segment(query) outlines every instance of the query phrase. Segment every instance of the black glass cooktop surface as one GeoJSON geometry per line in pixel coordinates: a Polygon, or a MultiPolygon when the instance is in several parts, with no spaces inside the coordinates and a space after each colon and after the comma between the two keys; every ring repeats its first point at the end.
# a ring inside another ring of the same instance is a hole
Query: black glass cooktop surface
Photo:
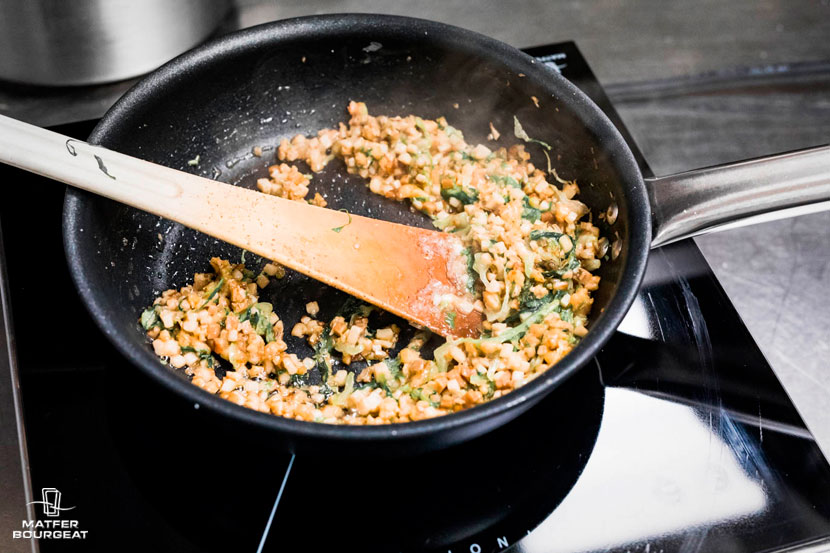
{"type": "MultiPolygon", "coordinates": [[[[335,456],[311,458],[286,454],[265,435],[244,435],[224,420],[158,387],[118,355],[94,325],[77,296],[66,269],[61,242],[62,186],[3,166],[3,181],[26,192],[27,202],[8,194],[0,206],[34,494],[53,505],[56,490],[66,511],[39,519],[73,520],[85,536],[42,537],[40,551],[278,552],[287,551],[427,551],[484,553],[508,550],[537,553],[588,551],[650,552],[819,550],[830,535],[830,467],[692,240],[653,251],[644,287],[621,328],[597,358],[532,410],[495,432],[450,450],[402,459],[343,460],[335,456]]],[[[574,44],[564,43],[529,50],[580,86],[623,127],[574,44]]],[[[85,138],[93,122],[60,128],[65,133],[85,138]]]]}

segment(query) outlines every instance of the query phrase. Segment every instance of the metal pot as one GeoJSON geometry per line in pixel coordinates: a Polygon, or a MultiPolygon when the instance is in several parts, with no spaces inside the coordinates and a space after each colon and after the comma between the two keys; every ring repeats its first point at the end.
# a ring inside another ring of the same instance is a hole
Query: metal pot
{"type": "Polygon", "coordinates": [[[62,0],[0,0],[0,78],[21,83],[44,85],[78,85],[117,81],[146,73],[205,39],[217,26],[229,8],[229,0],[78,0],[69,2],[62,0]]]}

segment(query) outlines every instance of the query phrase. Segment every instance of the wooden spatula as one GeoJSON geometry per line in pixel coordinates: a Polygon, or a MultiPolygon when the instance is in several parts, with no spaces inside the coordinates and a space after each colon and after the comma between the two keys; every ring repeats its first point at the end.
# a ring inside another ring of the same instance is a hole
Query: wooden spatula
{"type": "Polygon", "coordinates": [[[177,222],[270,259],[337,288],[444,336],[477,337],[480,331],[481,313],[471,309],[473,300],[466,288],[466,262],[459,239],[449,234],[377,220],[271,196],[175,170],[102,148],[5,117],[0,116],[0,161],[103,196],[177,222]],[[468,300],[454,303],[446,301],[453,296],[468,300]]]}

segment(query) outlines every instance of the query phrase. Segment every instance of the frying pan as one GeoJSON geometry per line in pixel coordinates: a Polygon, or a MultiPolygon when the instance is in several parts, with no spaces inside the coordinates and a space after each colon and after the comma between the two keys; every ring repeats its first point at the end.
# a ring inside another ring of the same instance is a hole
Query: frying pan
{"type": "MultiPolygon", "coordinates": [[[[551,144],[553,165],[561,177],[579,181],[582,201],[592,208],[592,219],[617,246],[599,271],[602,283],[595,295],[590,332],[570,354],[543,375],[503,397],[451,415],[406,424],[348,427],[292,420],[244,409],[191,385],[184,375],[159,362],[136,319],[159,291],[185,285],[195,272],[207,271],[210,256],[240,259],[242,251],[179,225],[75,189],[68,189],[64,209],[64,241],[71,274],[87,307],[107,337],[144,372],[198,406],[205,407],[255,431],[263,431],[292,451],[336,451],[340,454],[402,454],[446,447],[482,434],[523,413],[591,359],[615,331],[637,293],[651,247],[742,218],[769,214],[772,210],[830,200],[830,185],[819,173],[830,166],[825,148],[645,181],[623,137],[595,104],[560,75],[510,46],[467,30],[418,19],[373,15],[327,15],[280,21],[227,35],[178,57],[141,81],[111,108],[90,135],[89,142],[158,163],[250,188],[275,160],[273,149],[280,139],[300,133],[309,135],[348,119],[345,109],[349,100],[366,101],[372,114],[446,116],[450,124],[462,130],[469,143],[487,143],[490,122],[503,133],[498,145],[517,143],[511,132],[515,115],[529,135],[551,144]],[[262,158],[251,155],[254,145],[264,149],[262,158]],[[187,164],[199,155],[198,165],[187,164]]],[[[368,191],[365,183],[334,163],[313,178],[311,193],[322,192],[333,208],[412,225],[431,226],[425,217],[368,191]]],[[[262,292],[263,301],[271,301],[288,328],[303,315],[305,302],[317,300],[322,308],[319,318],[329,318],[344,300],[342,293],[293,272],[262,292]]],[[[306,345],[289,337],[289,347],[303,357],[306,345]]],[[[541,152],[528,145],[538,167],[545,165],[541,152]]],[[[265,263],[249,255],[248,264],[265,263]]]]}

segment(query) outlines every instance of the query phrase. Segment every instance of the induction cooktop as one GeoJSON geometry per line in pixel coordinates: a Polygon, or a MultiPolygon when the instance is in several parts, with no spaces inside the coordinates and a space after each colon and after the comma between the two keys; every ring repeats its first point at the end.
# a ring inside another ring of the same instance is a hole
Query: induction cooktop
{"type": "MultiPolygon", "coordinates": [[[[830,467],[693,241],[688,240],[653,251],[642,290],[619,331],[593,361],[530,411],[488,435],[443,451],[404,458],[347,459],[290,455],[266,435],[243,435],[221,418],[158,387],[118,354],[97,329],[79,299],[68,275],[61,242],[62,186],[8,167],[0,167],[5,182],[26,193],[28,202],[7,194],[0,206],[7,278],[3,296],[18,356],[6,373],[18,377],[28,453],[20,466],[4,465],[1,475],[8,484],[0,542],[8,551],[65,551],[250,552],[345,551],[481,553],[511,551],[534,553],[574,552],[819,551],[830,547],[830,467]],[[31,474],[28,496],[23,491],[21,475],[31,474]]],[[[583,89],[617,123],[648,175],[649,169],[574,43],[561,43],[527,50],[583,89]]],[[[0,421],[7,437],[17,436],[10,393],[0,421]]],[[[55,129],[83,139],[95,121],[55,129]]],[[[13,341],[0,342],[8,353],[13,341]]]]}

